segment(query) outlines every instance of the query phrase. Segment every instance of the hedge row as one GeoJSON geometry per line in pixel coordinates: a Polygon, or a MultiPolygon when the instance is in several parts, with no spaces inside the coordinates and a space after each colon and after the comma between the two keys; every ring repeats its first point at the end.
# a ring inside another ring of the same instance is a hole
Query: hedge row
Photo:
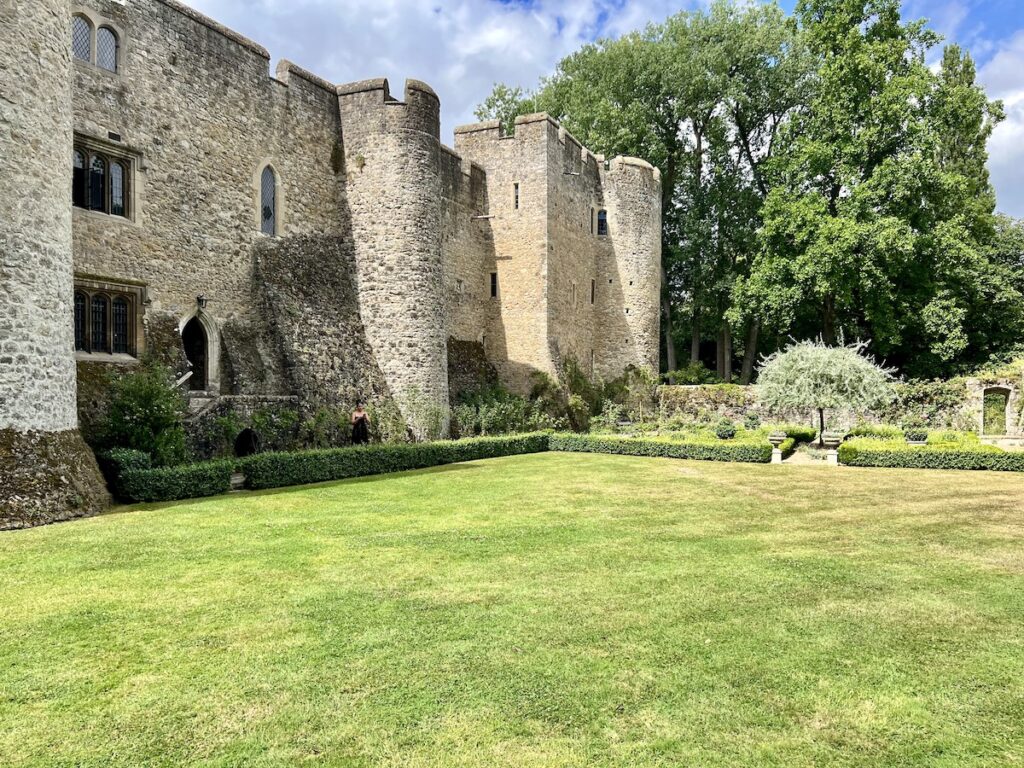
{"type": "MultiPolygon", "coordinates": [[[[550,450],[555,451],[597,453],[727,462],[770,463],[772,450],[770,443],[688,442],[676,442],[608,436],[598,436],[579,434],[554,434],[549,439],[550,450]]],[[[784,451],[792,448],[791,438],[782,446],[784,451]]]]}
{"type": "Polygon", "coordinates": [[[375,445],[286,453],[261,454],[242,460],[239,467],[246,477],[246,486],[253,490],[299,485],[371,475],[419,469],[447,464],[512,455],[543,452],[548,450],[548,434],[534,433],[525,435],[475,438],[456,441],[441,441],[421,444],[375,445]]]}
{"type": "Polygon", "coordinates": [[[218,495],[231,491],[231,478],[234,468],[234,461],[222,460],[173,467],[152,469],[127,469],[119,475],[115,489],[117,495],[125,501],[138,502],[168,501],[218,495]]]}
{"type": "Polygon", "coordinates": [[[980,446],[976,449],[946,448],[931,446],[915,446],[885,443],[869,439],[859,439],[846,442],[839,449],[839,458],[841,463],[848,466],[929,469],[1007,471],[1024,472],[1024,452],[1013,453],[980,446]]]}

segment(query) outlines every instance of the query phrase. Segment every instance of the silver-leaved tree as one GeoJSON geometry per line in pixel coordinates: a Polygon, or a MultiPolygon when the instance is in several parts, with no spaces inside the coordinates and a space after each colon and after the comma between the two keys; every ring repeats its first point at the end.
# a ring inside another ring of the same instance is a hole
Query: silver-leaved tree
{"type": "Polygon", "coordinates": [[[814,409],[818,412],[821,434],[825,433],[825,410],[850,410],[856,412],[866,412],[886,404],[892,399],[893,372],[877,364],[866,352],[866,342],[843,346],[830,346],[821,341],[804,341],[795,343],[765,359],[760,368],[758,381],[761,403],[770,410],[814,409]]]}

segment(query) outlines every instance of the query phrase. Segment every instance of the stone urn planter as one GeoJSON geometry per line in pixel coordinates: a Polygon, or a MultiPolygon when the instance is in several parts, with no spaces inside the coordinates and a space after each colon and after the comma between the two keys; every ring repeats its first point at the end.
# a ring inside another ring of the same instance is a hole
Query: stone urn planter
{"type": "Polygon", "coordinates": [[[912,446],[922,446],[927,444],[928,431],[924,429],[913,428],[905,430],[905,435],[907,443],[912,446]]]}
{"type": "Polygon", "coordinates": [[[783,455],[781,449],[781,444],[786,441],[788,435],[784,432],[773,432],[768,435],[768,440],[773,447],[771,461],[772,464],[779,464],[783,463],[783,455]]]}
{"type": "Polygon", "coordinates": [[[831,466],[839,466],[838,449],[843,441],[844,436],[842,433],[830,432],[826,432],[822,434],[822,442],[826,450],[826,455],[827,463],[831,466]]]}

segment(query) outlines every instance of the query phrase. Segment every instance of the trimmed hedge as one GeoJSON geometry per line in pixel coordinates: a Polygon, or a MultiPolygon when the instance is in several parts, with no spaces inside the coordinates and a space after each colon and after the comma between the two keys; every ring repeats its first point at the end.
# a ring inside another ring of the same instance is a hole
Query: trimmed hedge
{"type": "MultiPolygon", "coordinates": [[[[711,461],[757,463],[770,463],[772,448],[768,442],[732,443],[677,442],[609,436],[597,436],[578,434],[556,434],[549,437],[550,450],[555,451],[597,453],[638,456],[646,456],[711,461]]],[[[783,450],[788,448],[784,443],[783,450]]]]}
{"type": "Polygon", "coordinates": [[[932,446],[911,446],[906,444],[888,443],[862,438],[844,443],[839,449],[839,458],[841,463],[848,466],[928,469],[1005,471],[1024,472],[1024,452],[1005,452],[993,446],[981,446],[969,449],[932,446]]]}
{"type": "Polygon", "coordinates": [[[128,469],[120,474],[115,489],[118,497],[131,502],[146,502],[169,501],[217,495],[230,492],[234,461],[222,460],[190,465],[152,469],[128,469]]]}
{"type": "Polygon", "coordinates": [[[416,444],[376,445],[287,453],[269,453],[252,456],[239,463],[246,478],[246,487],[255,490],[308,484],[371,475],[419,469],[448,464],[504,456],[548,451],[548,436],[545,432],[524,435],[474,438],[456,441],[442,441],[416,444]]]}

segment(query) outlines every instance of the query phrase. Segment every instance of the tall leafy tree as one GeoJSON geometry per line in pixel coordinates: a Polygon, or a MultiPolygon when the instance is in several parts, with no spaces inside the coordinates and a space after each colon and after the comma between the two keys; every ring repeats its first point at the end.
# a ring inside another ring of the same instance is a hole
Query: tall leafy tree
{"type": "Polygon", "coordinates": [[[872,338],[876,351],[913,373],[949,372],[980,350],[971,333],[997,315],[1012,324],[1013,288],[995,270],[985,251],[993,232],[994,197],[985,167],[985,144],[1002,112],[974,82],[974,64],[956,48],[948,48],[938,74],[926,66],[925,55],[939,40],[922,22],[902,22],[899,0],[801,0],[796,12],[818,66],[814,95],[784,130],[785,148],[772,167],[773,187],[766,198],[761,245],[749,277],[736,281],[737,302],[755,306],[758,314],[783,332],[821,336],[830,344],[841,336],[872,338]]]}

